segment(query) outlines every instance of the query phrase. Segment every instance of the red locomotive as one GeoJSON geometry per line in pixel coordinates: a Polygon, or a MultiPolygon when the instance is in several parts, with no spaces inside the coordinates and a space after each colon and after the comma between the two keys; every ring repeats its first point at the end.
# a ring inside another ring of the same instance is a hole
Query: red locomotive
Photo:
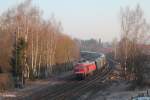
{"type": "Polygon", "coordinates": [[[89,74],[92,74],[94,71],[99,70],[106,64],[106,59],[104,54],[101,54],[93,52],[82,51],[81,53],[80,51],[81,56],[81,60],[76,64],[75,63],[74,69],[74,73],[77,77],[84,78],[89,74]]]}

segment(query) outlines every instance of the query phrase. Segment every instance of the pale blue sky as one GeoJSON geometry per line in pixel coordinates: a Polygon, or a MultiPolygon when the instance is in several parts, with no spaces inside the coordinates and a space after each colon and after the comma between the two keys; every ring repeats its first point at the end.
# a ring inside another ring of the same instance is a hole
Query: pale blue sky
{"type": "MultiPolygon", "coordinates": [[[[129,5],[131,7],[135,7],[138,3],[144,11],[148,22],[150,22],[150,0],[33,0],[33,5],[39,6],[44,12],[44,17],[48,18],[49,17],[53,14],[54,14],[56,19],[61,22],[63,29],[64,32],[72,37],[75,37],[83,39],[96,38],[96,39],[100,38],[104,41],[111,41],[115,37],[120,37],[119,16],[120,7],[125,7],[129,5]]],[[[8,8],[12,6],[17,4],[24,0],[0,0],[0,12],[2,12],[8,8]]]]}

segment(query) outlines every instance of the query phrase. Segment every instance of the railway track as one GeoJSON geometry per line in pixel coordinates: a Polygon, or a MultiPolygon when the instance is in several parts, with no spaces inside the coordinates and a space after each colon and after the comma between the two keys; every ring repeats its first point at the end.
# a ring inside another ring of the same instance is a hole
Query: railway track
{"type": "MultiPolygon", "coordinates": [[[[48,92],[43,93],[43,95],[39,93],[37,95],[39,94],[40,96],[41,97],[35,96],[37,97],[32,97],[32,99],[37,100],[37,99],[40,100],[52,100],[56,97],[64,93],[66,93],[66,92],[76,88],[76,87],[81,86],[90,82],[92,82],[93,77],[90,77],[85,80],[79,81],[70,81],[67,83],[63,84],[63,86],[61,85],[57,85],[52,88],[49,89],[51,90],[47,90],[48,92]]],[[[96,78],[97,77],[101,74],[96,74],[96,78]]]]}
{"type": "Polygon", "coordinates": [[[91,81],[89,81],[89,82],[79,86],[69,91],[66,91],[65,93],[55,96],[52,98],[51,99],[55,100],[59,100],[60,97],[62,100],[66,100],[69,96],[69,99],[71,96],[71,100],[74,98],[78,97],[84,93],[85,92],[87,91],[85,90],[90,90],[92,86],[92,89],[95,84],[96,83],[97,83],[104,80],[106,78],[106,74],[108,74],[108,71],[111,72],[109,71],[111,70],[108,70],[106,71],[101,75],[98,77],[97,77],[91,81]],[[99,77],[104,77],[100,79],[99,78],[99,77]]]}
{"type": "MultiPolygon", "coordinates": [[[[64,85],[65,86],[59,87],[61,88],[57,87],[57,89],[55,91],[46,93],[46,94],[42,96],[40,100],[65,100],[72,99],[78,97],[85,92],[94,86],[96,82],[97,83],[103,81],[108,77],[109,73],[111,73],[111,72],[113,68],[113,67],[108,66],[110,67],[105,67],[102,71],[101,73],[97,73],[94,77],[89,77],[91,78],[82,81],[76,82],[78,81],[74,82],[74,81],[64,85]]],[[[115,65],[114,62],[113,64],[115,65]]]]}
{"type": "Polygon", "coordinates": [[[109,61],[111,65],[112,66],[107,66],[103,68],[101,72],[98,72],[94,75],[88,77],[84,80],[80,81],[74,80],[68,80],[66,83],[53,86],[54,87],[49,87],[42,89],[42,88],[38,91],[33,94],[32,93],[29,97],[25,97],[19,100],[66,100],[71,99],[71,100],[75,99],[76,100],[78,96],[79,99],[79,95],[80,96],[89,90],[93,88],[94,85],[95,87],[95,84],[101,84],[100,82],[104,81],[108,76],[111,72],[113,68],[114,67],[110,67],[115,65],[115,63],[113,63],[110,59],[109,61]]]}

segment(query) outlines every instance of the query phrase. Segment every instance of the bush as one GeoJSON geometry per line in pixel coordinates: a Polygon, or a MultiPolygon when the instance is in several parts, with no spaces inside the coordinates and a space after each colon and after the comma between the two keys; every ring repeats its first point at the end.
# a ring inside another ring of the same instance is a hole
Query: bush
{"type": "Polygon", "coordinates": [[[1,73],[0,76],[0,91],[2,91],[10,89],[14,87],[14,84],[11,74],[7,73],[1,73]]]}

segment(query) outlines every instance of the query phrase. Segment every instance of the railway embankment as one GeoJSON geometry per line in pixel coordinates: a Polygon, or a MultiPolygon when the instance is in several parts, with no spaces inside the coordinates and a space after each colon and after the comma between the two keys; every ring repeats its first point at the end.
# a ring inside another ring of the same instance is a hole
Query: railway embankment
{"type": "Polygon", "coordinates": [[[91,97],[90,100],[131,100],[132,97],[141,96],[148,96],[146,95],[150,96],[150,87],[148,88],[136,89],[132,90],[128,90],[131,84],[128,82],[120,80],[116,80],[118,81],[109,81],[107,82],[107,86],[106,88],[101,90],[91,97]]]}
{"type": "Polygon", "coordinates": [[[107,84],[106,88],[101,90],[94,95],[92,96],[90,100],[131,100],[132,97],[143,96],[150,96],[150,72],[149,74],[150,70],[150,63],[146,63],[144,67],[145,67],[144,74],[143,73],[144,78],[143,85],[141,87],[137,86],[138,87],[131,88],[133,84],[132,83],[132,82],[119,79],[118,77],[119,73],[118,69],[117,71],[115,70],[110,76],[109,80],[105,82],[105,86],[106,84],[107,82],[107,84]]]}
{"type": "Polygon", "coordinates": [[[0,93],[0,100],[18,100],[16,99],[24,100],[22,99],[26,100],[26,98],[30,98],[31,96],[36,95],[36,93],[51,87],[55,85],[66,83],[65,82],[64,78],[65,79],[70,79],[68,78],[72,77],[72,73],[71,71],[69,72],[63,73],[58,75],[54,75],[49,78],[50,79],[41,80],[27,81],[26,84],[25,88],[21,89],[14,89],[1,92],[0,93]]]}

